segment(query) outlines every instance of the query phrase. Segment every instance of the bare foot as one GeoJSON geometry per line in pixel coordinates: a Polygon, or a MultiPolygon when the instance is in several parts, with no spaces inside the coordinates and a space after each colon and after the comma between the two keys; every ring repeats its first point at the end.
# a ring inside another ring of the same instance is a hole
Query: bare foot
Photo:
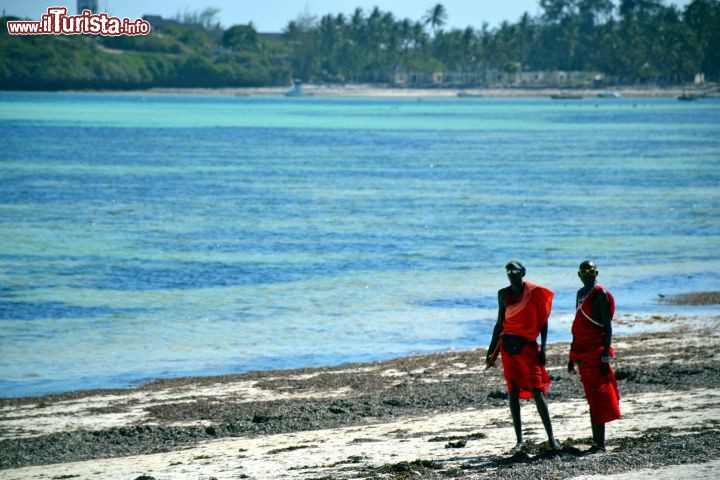
{"type": "Polygon", "coordinates": [[[606,448],[603,446],[599,446],[594,444],[587,450],[586,454],[591,454],[606,453],[606,448]]]}

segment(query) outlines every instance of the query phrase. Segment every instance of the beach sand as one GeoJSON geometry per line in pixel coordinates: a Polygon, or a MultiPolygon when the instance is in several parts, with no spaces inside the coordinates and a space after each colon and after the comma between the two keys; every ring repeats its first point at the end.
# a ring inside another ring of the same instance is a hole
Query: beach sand
{"type": "MultiPolygon", "coordinates": [[[[553,95],[570,92],[575,95],[580,95],[587,100],[604,101],[597,96],[602,92],[610,91],[619,93],[623,97],[663,97],[676,98],[688,90],[678,87],[632,86],[624,87],[610,87],[606,89],[590,88],[575,88],[566,90],[559,88],[489,87],[477,88],[451,88],[447,87],[429,88],[419,88],[397,87],[367,84],[341,85],[315,85],[309,84],[303,86],[303,92],[314,97],[364,97],[421,99],[442,98],[458,98],[458,92],[471,95],[462,99],[471,101],[486,98],[543,97],[549,98],[553,95]]],[[[123,93],[136,94],[140,93],[163,94],[224,95],[241,97],[252,96],[282,96],[289,91],[289,87],[250,87],[240,88],[228,87],[226,88],[156,88],[134,91],[107,91],[111,93],[123,93]]]]}
{"type": "Polygon", "coordinates": [[[549,345],[548,364],[553,384],[547,397],[555,431],[564,448],[559,455],[543,450],[545,435],[533,402],[523,402],[522,412],[526,449],[514,455],[509,451],[515,442],[501,369],[484,370],[485,349],[428,354],[380,362],[323,368],[251,373],[230,376],[161,380],[136,389],[77,392],[34,398],[0,399],[0,477],[8,480],[33,478],[62,479],[215,479],[483,478],[671,479],[680,478],[720,478],[720,316],[689,317],[675,316],[652,319],[659,331],[615,339],[615,366],[620,386],[623,418],[607,426],[608,453],[584,455],[590,444],[590,423],[580,381],[565,370],[568,343],[549,345]]]}

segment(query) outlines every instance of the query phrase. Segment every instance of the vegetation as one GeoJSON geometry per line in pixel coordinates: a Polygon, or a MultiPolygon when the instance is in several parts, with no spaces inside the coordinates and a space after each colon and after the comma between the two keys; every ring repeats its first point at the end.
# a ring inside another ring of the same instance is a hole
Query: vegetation
{"type": "Polygon", "coordinates": [[[483,83],[490,72],[517,73],[523,71],[574,71],[603,72],[621,83],[646,83],[675,84],[690,81],[697,72],[703,72],[708,80],[720,80],[720,0],[693,0],[682,9],[657,0],[540,0],[541,13],[535,18],[526,13],[514,23],[504,22],[492,30],[486,23],[477,28],[444,30],[448,14],[442,3],[431,7],[421,20],[400,19],[376,7],[367,13],[358,8],[351,16],[328,14],[320,18],[304,15],[288,23],[281,38],[260,35],[252,24],[232,26],[224,30],[215,19],[217,9],[179,15],[174,21],[164,20],[146,37],[36,36],[10,36],[4,28],[0,33],[0,89],[24,89],[200,87],[288,85],[292,78],[315,82],[393,82],[399,73],[420,75],[415,83],[429,82],[434,72],[454,72],[460,83],[483,83]]]}
{"type": "MultiPolygon", "coordinates": [[[[261,40],[252,25],[232,27],[224,31],[215,24],[207,28],[201,24],[165,21],[146,36],[94,37],[85,35],[71,36],[9,36],[6,28],[0,32],[0,89],[92,89],[97,88],[128,89],[158,87],[205,87],[287,85],[290,75],[288,65],[288,50],[281,40],[261,40]]],[[[209,19],[190,15],[190,20],[207,24],[209,19]]],[[[4,21],[17,19],[4,17],[4,21]]]]}
{"type": "Polygon", "coordinates": [[[306,17],[290,23],[284,32],[291,48],[292,72],[301,79],[311,81],[390,82],[398,70],[424,72],[457,72],[474,81],[485,78],[487,72],[551,71],[556,70],[602,72],[617,78],[620,83],[677,83],[689,80],[698,72],[717,80],[720,75],[720,50],[712,47],[720,44],[720,0],[694,0],[681,10],[660,0],[622,0],[616,5],[610,0],[540,0],[541,14],[535,18],[526,13],[515,23],[504,22],[492,30],[484,23],[479,30],[474,28],[443,30],[447,14],[442,4],[431,7],[421,21],[399,20],[390,13],[375,8],[366,15],[358,8],[349,19],[339,15],[325,15],[318,20],[306,17]]]}

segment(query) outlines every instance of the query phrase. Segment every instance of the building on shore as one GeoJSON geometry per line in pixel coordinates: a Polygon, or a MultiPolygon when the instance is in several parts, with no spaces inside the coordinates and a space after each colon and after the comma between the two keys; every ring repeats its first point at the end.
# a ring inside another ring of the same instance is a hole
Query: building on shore
{"type": "Polygon", "coordinates": [[[391,83],[397,86],[465,86],[470,85],[504,87],[535,87],[539,88],[551,86],[591,86],[600,85],[609,79],[601,72],[571,71],[528,71],[508,72],[497,69],[489,69],[482,71],[467,72],[447,71],[412,71],[397,67],[391,75],[391,83]]]}

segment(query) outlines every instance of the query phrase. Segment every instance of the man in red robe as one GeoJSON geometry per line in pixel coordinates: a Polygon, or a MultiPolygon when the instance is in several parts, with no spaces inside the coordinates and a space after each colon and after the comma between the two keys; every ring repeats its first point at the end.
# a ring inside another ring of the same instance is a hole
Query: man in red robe
{"type": "Polygon", "coordinates": [[[548,445],[555,450],[561,449],[554,437],[545,396],[548,387],[551,383],[545,367],[546,359],[545,351],[548,327],[548,320],[552,306],[553,292],[542,286],[532,282],[523,280],[526,272],[525,267],[518,261],[514,260],[506,265],[506,273],[511,285],[498,291],[498,319],[494,329],[486,360],[486,368],[493,366],[499,352],[501,358],[509,396],[509,404],[517,441],[515,450],[521,449],[523,444],[520,408],[520,398],[534,398],[540,416],[548,436],[548,445]],[[537,344],[537,336],[541,336],[541,346],[537,344]]]}
{"type": "Polygon", "coordinates": [[[597,283],[598,269],[594,262],[587,260],[580,264],[578,274],[584,286],[577,292],[576,314],[572,327],[573,340],[567,369],[571,374],[575,374],[577,365],[589,406],[592,427],[593,443],[590,453],[605,452],[605,423],[615,420],[620,418],[619,399],[619,392],[614,372],[609,363],[614,354],[611,344],[612,328],[611,324],[615,309],[614,297],[597,283]]]}

